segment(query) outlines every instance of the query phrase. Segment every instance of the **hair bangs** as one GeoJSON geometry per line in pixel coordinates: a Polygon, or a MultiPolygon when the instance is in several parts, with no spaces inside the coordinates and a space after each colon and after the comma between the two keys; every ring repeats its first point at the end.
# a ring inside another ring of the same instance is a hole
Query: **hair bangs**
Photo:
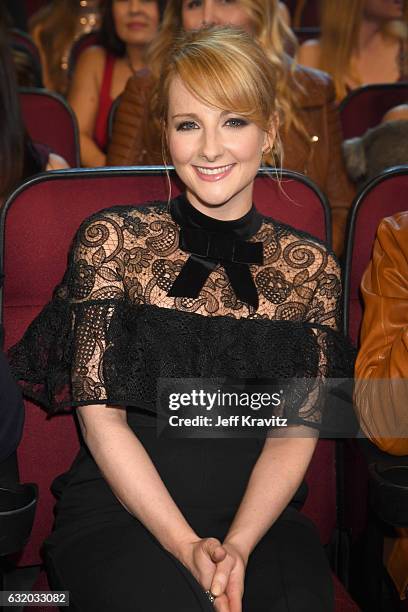
{"type": "Polygon", "coordinates": [[[267,127],[265,123],[265,109],[261,108],[259,103],[261,98],[257,81],[254,73],[254,67],[248,57],[242,57],[242,62],[237,62],[236,49],[234,56],[230,57],[227,52],[221,56],[219,52],[194,53],[193,44],[189,49],[187,54],[181,54],[175,65],[175,71],[189,91],[206,105],[218,108],[224,111],[232,111],[249,119],[263,129],[267,127]]]}

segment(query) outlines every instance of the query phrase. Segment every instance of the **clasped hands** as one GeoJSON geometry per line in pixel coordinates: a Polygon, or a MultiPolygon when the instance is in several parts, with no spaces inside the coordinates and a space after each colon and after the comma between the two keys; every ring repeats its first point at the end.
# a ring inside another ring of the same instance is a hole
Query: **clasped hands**
{"type": "Polygon", "coordinates": [[[217,612],[242,612],[242,600],[245,574],[248,558],[243,551],[239,550],[238,546],[226,540],[222,543],[217,538],[202,538],[184,545],[179,558],[183,564],[193,575],[205,591],[209,589],[216,598],[213,605],[217,612]]]}

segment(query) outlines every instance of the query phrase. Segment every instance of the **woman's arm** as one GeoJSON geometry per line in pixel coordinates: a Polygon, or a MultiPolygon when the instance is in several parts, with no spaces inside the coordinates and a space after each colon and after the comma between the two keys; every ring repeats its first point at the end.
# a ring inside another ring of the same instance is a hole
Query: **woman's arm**
{"type": "Polygon", "coordinates": [[[50,153],[48,160],[48,162],[46,168],[47,171],[52,170],[62,169],[66,169],[70,167],[69,165],[64,158],[56,154],[52,153],[50,153]]]}
{"type": "Polygon", "coordinates": [[[318,438],[311,429],[306,429],[310,433],[309,437],[299,437],[305,434],[306,428],[298,427],[292,429],[292,437],[278,438],[270,437],[266,439],[264,447],[251,474],[247,488],[224,542],[232,544],[246,560],[259,541],[277,519],[289,503],[302,481],[313,454],[318,438]]]}
{"type": "MultiPolygon", "coordinates": [[[[125,408],[102,405],[88,405],[77,408],[80,425],[84,440],[108,484],[119,501],[128,512],[134,516],[154,535],[161,545],[182,563],[193,575],[205,591],[209,589],[216,569],[216,564],[225,558],[226,553],[218,539],[209,537],[205,538],[198,536],[188,523],[170,495],[148,454],[137,437],[127,424],[125,408]]],[[[219,600],[218,612],[230,612],[230,608],[225,597],[219,600]]]]}
{"type": "Polygon", "coordinates": [[[72,82],[68,96],[68,100],[77,118],[78,122],[80,139],[81,161],[82,165],[89,167],[95,167],[104,166],[106,162],[106,156],[98,147],[93,139],[96,120],[98,112],[100,100],[100,91],[105,59],[105,53],[103,49],[99,47],[91,47],[83,52],[79,58],[74,71],[72,82]]]}
{"type": "Polygon", "coordinates": [[[97,405],[89,405],[77,408],[79,420],[84,439],[96,462],[118,500],[128,511],[141,521],[166,549],[179,559],[184,544],[200,539],[187,522],[168,492],[155,467],[140,441],[127,424],[126,410],[122,408],[97,405]]]}
{"type": "Polygon", "coordinates": [[[408,377],[408,252],[407,246],[408,228],[408,213],[404,212],[383,220],[378,228],[371,261],[362,279],[361,287],[365,308],[361,332],[361,347],[356,361],[355,406],[361,426],[365,433],[380,449],[394,455],[406,455],[408,451],[408,409],[407,405],[408,377]]]}

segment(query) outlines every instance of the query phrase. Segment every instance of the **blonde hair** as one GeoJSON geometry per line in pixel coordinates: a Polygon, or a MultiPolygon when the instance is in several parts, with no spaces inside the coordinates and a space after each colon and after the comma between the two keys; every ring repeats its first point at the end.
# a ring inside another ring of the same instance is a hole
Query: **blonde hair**
{"type": "MultiPolygon", "coordinates": [[[[353,51],[357,48],[360,29],[363,17],[364,0],[343,0],[339,1],[323,0],[321,19],[320,60],[319,68],[329,73],[333,78],[338,101],[347,96],[346,78],[349,77],[358,84],[362,84],[360,77],[353,68],[352,63],[353,51]]],[[[397,24],[394,20],[384,25],[384,33],[388,35],[406,39],[407,35],[406,19],[407,15],[407,2],[405,2],[404,13],[404,20],[399,20],[397,24]]],[[[404,74],[407,66],[402,66],[404,74]]]]}
{"type": "Polygon", "coordinates": [[[80,4],[78,0],[54,0],[35,13],[29,23],[29,28],[31,33],[38,32],[37,36],[43,50],[49,76],[51,82],[54,90],[65,95],[68,87],[68,78],[67,71],[61,68],[61,64],[63,56],[67,49],[72,43],[74,39],[78,22],[80,9],[80,4]]]}
{"type": "MultiPolygon", "coordinates": [[[[307,133],[303,124],[296,114],[297,102],[300,87],[293,76],[294,63],[285,50],[297,51],[297,39],[282,18],[277,0],[240,0],[252,21],[255,38],[262,47],[275,71],[276,93],[276,106],[283,129],[288,130],[292,125],[307,137],[307,133]]],[[[182,31],[182,0],[168,0],[159,33],[155,40],[151,44],[147,53],[147,63],[156,81],[159,81],[162,64],[173,45],[175,39],[182,31]]],[[[152,111],[156,101],[152,100],[152,111]]],[[[157,94],[153,93],[153,97],[157,94]]]]}

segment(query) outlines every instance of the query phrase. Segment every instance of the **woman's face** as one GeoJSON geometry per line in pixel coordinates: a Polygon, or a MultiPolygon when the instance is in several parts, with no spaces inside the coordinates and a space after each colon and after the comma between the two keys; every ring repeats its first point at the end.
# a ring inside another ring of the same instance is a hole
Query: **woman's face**
{"type": "Polygon", "coordinates": [[[215,107],[207,106],[188,90],[178,76],[171,82],[169,94],[169,104],[166,133],[169,152],[177,173],[186,186],[186,192],[190,202],[202,211],[206,206],[219,207],[215,216],[226,219],[237,218],[249,210],[252,200],[253,182],[259,168],[263,152],[272,144],[266,133],[252,122],[236,113],[223,111],[215,107]]]}
{"type": "Polygon", "coordinates": [[[398,19],[402,17],[403,4],[403,0],[365,0],[364,5],[364,14],[366,18],[377,20],[387,20],[398,19]]]}
{"type": "Polygon", "coordinates": [[[232,25],[242,28],[252,34],[253,30],[253,23],[248,13],[238,0],[182,0],[182,23],[183,27],[186,31],[199,29],[205,25],[232,25]]]}
{"type": "Polygon", "coordinates": [[[115,25],[115,29],[118,36],[125,44],[136,45],[145,45],[151,42],[154,37],[157,33],[159,22],[159,10],[157,0],[113,0],[112,5],[112,14],[115,25]]]}

